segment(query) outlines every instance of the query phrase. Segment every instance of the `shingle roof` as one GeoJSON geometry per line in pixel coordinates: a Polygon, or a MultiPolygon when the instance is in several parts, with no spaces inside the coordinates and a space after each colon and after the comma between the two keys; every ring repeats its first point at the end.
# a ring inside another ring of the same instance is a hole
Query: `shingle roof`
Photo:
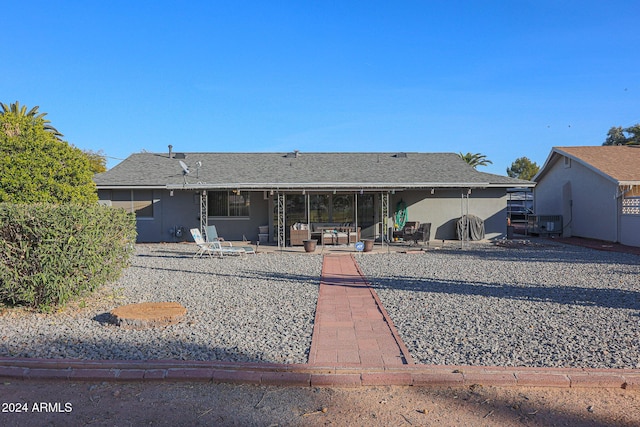
{"type": "Polygon", "coordinates": [[[107,172],[95,175],[94,180],[99,188],[126,187],[154,187],[163,188],[183,185],[185,181],[191,186],[206,188],[295,188],[328,187],[401,187],[490,186],[498,187],[533,186],[532,182],[477,171],[454,153],[300,153],[296,156],[292,153],[195,153],[185,153],[185,159],[169,158],[168,153],[140,153],[132,155],[107,172]],[[179,159],[189,166],[190,173],[184,177],[179,159]],[[197,168],[196,163],[201,161],[201,167],[197,168]]]}
{"type": "Polygon", "coordinates": [[[554,147],[552,153],[554,152],[576,160],[596,171],[607,176],[614,181],[623,182],[629,182],[640,181],[640,146],[577,146],[573,147],[554,147]]]}

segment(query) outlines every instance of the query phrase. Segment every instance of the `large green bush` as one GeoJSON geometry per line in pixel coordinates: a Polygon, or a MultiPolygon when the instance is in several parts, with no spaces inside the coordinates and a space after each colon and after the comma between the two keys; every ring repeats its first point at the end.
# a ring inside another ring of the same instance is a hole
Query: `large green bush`
{"type": "Polygon", "coordinates": [[[136,240],[135,216],[119,209],[114,209],[97,205],[61,204],[18,204],[0,203],[0,301],[14,305],[24,305],[42,310],[48,310],[64,304],[74,297],[95,289],[109,281],[117,279],[128,264],[136,240]]]}

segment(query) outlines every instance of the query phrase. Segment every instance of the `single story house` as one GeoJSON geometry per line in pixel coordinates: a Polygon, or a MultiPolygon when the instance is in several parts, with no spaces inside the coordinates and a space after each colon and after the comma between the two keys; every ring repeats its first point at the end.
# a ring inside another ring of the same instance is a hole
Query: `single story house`
{"type": "Polygon", "coordinates": [[[534,191],[535,214],[540,215],[563,215],[563,235],[597,239],[640,247],[640,146],[576,146],[574,147],[554,147],[543,166],[533,180],[536,184],[534,191]]]}
{"type": "Polygon", "coordinates": [[[454,153],[322,153],[318,152],[262,153],[173,152],[171,146],[167,153],[135,153],[108,171],[95,176],[100,202],[107,205],[124,208],[136,213],[139,242],[166,242],[184,240],[190,228],[215,225],[220,236],[228,240],[268,241],[282,246],[290,244],[291,229],[330,224],[348,225],[358,229],[358,239],[391,240],[397,218],[431,224],[431,240],[456,239],[456,222],[462,215],[473,214],[484,221],[486,239],[506,236],[507,189],[514,187],[533,187],[532,182],[477,171],[454,153]]]}

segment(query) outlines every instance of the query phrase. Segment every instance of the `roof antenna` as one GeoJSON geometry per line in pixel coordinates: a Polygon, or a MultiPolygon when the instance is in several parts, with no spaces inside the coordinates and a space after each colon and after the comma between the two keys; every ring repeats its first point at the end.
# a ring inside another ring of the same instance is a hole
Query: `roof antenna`
{"type": "Polygon", "coordinates": [[[184,182],[185,186],[187,184],[186,177],[189,173],[190,172],[188,167],[184,161],[180,160],[179,159],[179,163],[183,170],[183,174],[184,182]]]}

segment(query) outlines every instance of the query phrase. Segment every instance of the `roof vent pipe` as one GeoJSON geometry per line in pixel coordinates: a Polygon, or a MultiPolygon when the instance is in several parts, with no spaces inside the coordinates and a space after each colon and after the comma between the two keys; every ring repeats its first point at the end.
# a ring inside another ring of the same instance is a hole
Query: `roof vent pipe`
{"type": "Polygon", "coordinates": [[[169,153],[169,157],[170,159],[173,158],[173,154],[172,151],[173,147],[170,143],[168,146],[169,153]]]}

